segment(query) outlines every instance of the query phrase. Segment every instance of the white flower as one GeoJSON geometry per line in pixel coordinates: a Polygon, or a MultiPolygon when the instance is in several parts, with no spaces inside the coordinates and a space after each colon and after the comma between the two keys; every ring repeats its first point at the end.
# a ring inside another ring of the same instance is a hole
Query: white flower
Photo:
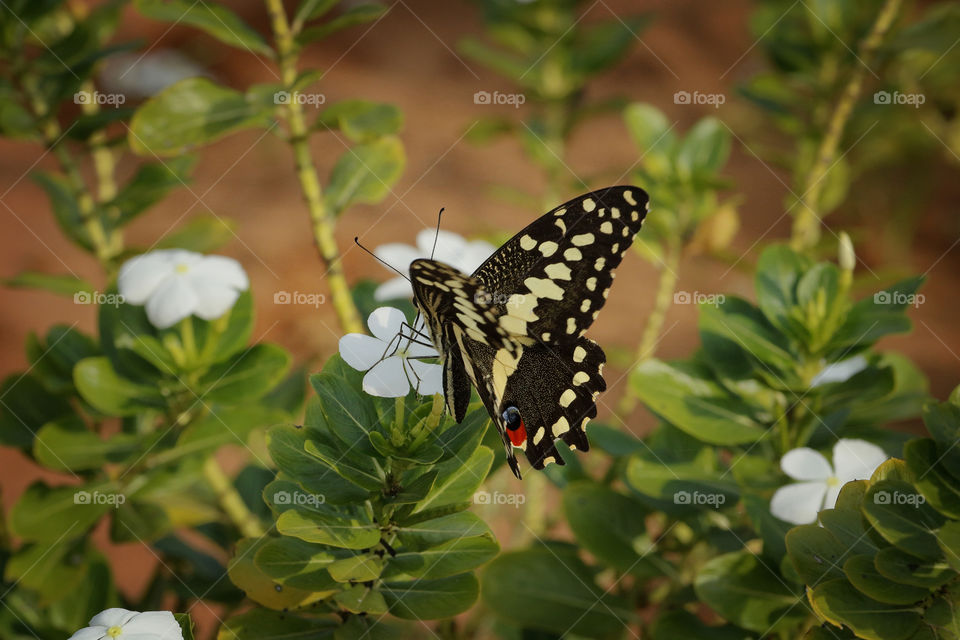
{"type": "Polygon", "coordinates": [[[880,447],[860,439],[840,439],[833,448],[833,467],[821,453],[806,447],[794,449],[786,453],[781,460],[781,468],[786,475],[800,482],[780,487],[773,496],[770,505],[772,514],[785,521],[798,525],[816,522],[818,511],[834,508],[839,493],[844,484],[851,481],[869,479],[873,473],[888,457],[880,447]]]}
{"type": "Polygon", "coordinates": [[[426,363],[418,358],[439,356],[436,350],[423,344],[431,342],[426,327],[418,322],[416,342],[410,340],[411,329],[407,326],[403,332],[404,337],[398,337],[406,320],[402,310],[390,307],[380,307],[372,312],[368,318],[368,324],[373,337],[356,333],[344,335],[339,342],[339,352],[344,361],[355,369],[367,372],[363,380],[363,390],[368,394],[383,397],[401,397],[407,394],[411,386],[421,395],[430,395],[442,392],[442,366],[435,364],[426,363]]]}
{"type": "Polygon", "coordinates": [[[149,321],[159,329],[167,328],[193,314],[207,321],[220,317],[232,307],[241,293],[249,287],[247,275],[237,261],[227,257],[214,255],[208,256],[185,250],[174,249],[152,251],[130,259],[121,267],[118,278],[118,291],[126,303],[145,305],[149,321]]]}
{"type": "Polygon", "coordinates": [[[68,640],[183,640],[182,629],[170,611],[135,612],[120,608],[110,608],[99,613],[90,620],[90,626],[81,629],[72,635],[68,640]]]}
{"type": "MultiPolygon", "coordinates": [[[[437,231],[433,229],[425,229],[417,234],[416,247],[400,243],[391,243],[379,246],[374,252],[377,257],[403,273],[407,272],[411,263],[418,258],[429,258],[433,251],[433,258],[469,274],[482,264],[495,250],[494,246],[482,240],[468,241],[458,234],[447,231],[437,231]],[[433,250],[436,237],[436,251],[433,250]]],[[[379,301],[412,297],[412,292],[409,282],[404,278],[399,276],[380,285],[375,292],[375,299],[379,301]]]]}
{"type": "Polygon", "coordinates": [[[868,362],[864,356],[860,355],[838,362],[832,363],[827,365],[816,374],[810,383],[810,387],[814,388],[825,384],[839,382],[844,382],[864,369],[868,366],[868,362]]]}

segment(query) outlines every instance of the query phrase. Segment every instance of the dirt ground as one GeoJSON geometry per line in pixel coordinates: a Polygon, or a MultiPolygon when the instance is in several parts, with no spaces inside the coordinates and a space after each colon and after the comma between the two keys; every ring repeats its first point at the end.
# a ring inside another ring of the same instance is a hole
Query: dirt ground
{"type": "MultiPolygon", "coordinates": [[[[376,26],[355,28],[307,51],[308,65],[327,71],[320,87],[328,102],[355,96],[394,103],[404,111],[407,170],[383,204],[359,206],[342,219],[338,232],[348,277],[385,279],[390,275],[351,243],[356,235],[369,247],[392,241],[412,242],[417,230],[434,224],[437,209],[445,207],[444,227],[471,236],[520,228],[536,214],[490,197],[489,187],[501,184],[538,191],[543,181],[510,140],[479,148],[463,140],[464,130],[479,116],[511,112],[512,106],[474,105],[473,94],[479,90],[514,91],[503,79],[455,53],[458,39],[481,31],[477,8],[465,3],[398,0],[376,26]]],[[[280,343],[301,360],[317,364],[335,350],[339,333],[332,308],[273,304],[274,291],[327,292],[287,147],[273,136],[247,131],[202,150],[191,188],[180,190],[131,226],[127,244],[146,247],[189,217],[208,211],[237,221],[237,238],[224,251],[240,260],[250,275],[257,308],[255,339],[280,343]]],[[[735,87],[763,64],[746,24],[750,3],[737,0],[722,3],[597,0],[586,15],[587,21],[651,10],[657,15],[626,61],[590,87],[590,97],[621,96],[658,105],[682,131],[704,114],[717,115],[745,141],[759,122],[736,96],[735,87]],[[728,99],[722,107],[673,104],[674,91],[724,92],[728,99]]],[[[929,377],[933,393],[943,398],[958,381],[958,332],[955,313],[960,251],[954,208],[958,189],[945,171],[929,208],[916,223],[917,237],[906,258],[890,263],[885,242],[871,233],[857,251],[874,270],[928,274],[925,303],[911,313],[916,326],[910,336],[887,339],[882,346],[907,353],[929,377]]],[[[0,142],[0,275],[6,277],[27,269],[61,273],[70,269],[104,286],[96,263],[61,237],[40,189],[25,176],[30,170],[54,165],[35,145],[0,142]]],[[[759,245],[787,237],[790,223],[782,202],[790,176],[759,161],[750,150],[737,142],[726,172],[744,198],[734,254],[747,254],[740,268],[730,270],[707,257],[684,259],[678,288],[688,291],[734,293],[752,298],[752,281],[746,268],[757,258],[759,245]]],[[[0,288],[0,373],[6,375],[26,367],[23,344],[27,335],[56,323],[75,324],[86,332],[95,329],[95,309],[42,293],[0,288]]],[[[224,83],[237,87],[276,80],[271,63],[222,49],[190,29],[149,22],[130,12],[123,28],[124,37],[140,37],[159,48],[177,48],[194,57],[224,83]]],[[[653,301],[657,272],[635,255],[624,261],[607,305],[589,334],[606,347],[634,348],[653,301]]],[[[610,115],[581,128],[572,142],[570,168],[579,175],[619,174],[638,159],[618,116],[610,115]]],[[[657,353],[662,358],[686,357],[697,343],[695,306],[672,306],[657,353]]],[[[42,474],[16,452],[0,450],[0,486],[7,509],[28,483],[42,474]]],[[[324,176],[344,147],[335,137],[317,135],[311,145],[324,176]]],[[[624,389],[623,368],[611,367],[600,417],[607,416],[624,389]]],[[[261,4],[252,0],[228,2],[261,32],[268,31],[261,4]]],[[[643,408],[626,418],[626,428],[640,435],[654,419],[643,408]]],[[[134,558],[142,566],[142,550],[125,546],[112,551],[121,568],[134,558]]],[[[121,571],[121,584],[134,590],[145,570],[121,571]]],[[[876,289],[891,283],[893,278],[875,283],[876,289]]],[[[829,223],[842,226],[840,214],[829,223]]]]}

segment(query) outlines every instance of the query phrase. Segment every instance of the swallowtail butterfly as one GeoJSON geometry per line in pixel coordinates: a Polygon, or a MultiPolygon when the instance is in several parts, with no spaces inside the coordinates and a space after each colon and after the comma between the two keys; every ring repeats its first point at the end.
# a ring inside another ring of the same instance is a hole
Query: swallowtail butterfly
{"type": "Polygon", "coordinates": [[[409,266],[415,304],[425,318],[434,343],[443,360],[443,383],[447,408],[459,423],[465,418],[473,385],[501,434],[510,468],[519,479],[521,475],[513,449],[520,448],[536,470],[552,462],[564,464],[554,444],[556,438],[583,452],[589,449],[584,427],[596,414],[596,396],[607,387],[601,373],[606,356],[598,344],[583,335],[606,301],[615,271],[639,230],[648,208],[648,196],[641,188],[620,185],[588,193],[559,206],[531,223],[494,253],[471,275],[431,259],[418,259],[409,266]]]}

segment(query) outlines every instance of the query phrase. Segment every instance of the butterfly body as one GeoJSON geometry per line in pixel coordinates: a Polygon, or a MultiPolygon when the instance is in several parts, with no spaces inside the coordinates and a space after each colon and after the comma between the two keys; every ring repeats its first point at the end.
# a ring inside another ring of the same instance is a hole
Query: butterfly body
{"type": "Polygon", "coordinates": [[[534,468],[541,469],[551,462],[564,463],[553,442],[558,438],[582,452],[589,449],[584,427],[596,414],[596,396],[606,388],[601,371],[606,358],[600,346],[583,335],[605,302],[616,268],[639,230],[647,209],[647,194],[637,187],[621,186],[591,192],[561,205],[528,225],[469,275],[438,261],[419,259],[409,266],[416,305],[424,316],[444,366],[444,390],[447,406],[458,422],[464,418],[470,398],[470,387],[474,386],[502,436],[510,466],[517,478],[521,476],[513,448],[521,448],[534,468]]]}

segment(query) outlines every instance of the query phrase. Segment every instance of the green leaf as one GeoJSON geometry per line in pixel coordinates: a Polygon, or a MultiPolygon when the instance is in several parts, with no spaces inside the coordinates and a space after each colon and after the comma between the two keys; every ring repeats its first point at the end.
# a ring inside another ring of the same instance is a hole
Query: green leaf
{"type": "Polygon", "coordinates": [[[647,509],[638,502],[611,489],[591,482],[580,481],[569,484],[563,492],[563,504],[568,523],[578,543],[605,564],[622,571],[628,571],[638,576],[649,577],[660,573],[651,562],[652,558],[644,559],[654,548],[654,544],[646,532],[647,509]]]}
{"type": "MultiPolygon", "coordinates": [[[[734,296],[729,296],[716,305],[700,305],[699,331],[707,352],[716,358],[721,355],[721,349],[745,360],[744,369],[752,364],[761,371],[769,373],[771,369],[781,378],[791,379],[795,377],[796,357],[791,351],[787,339],[771,325],[759,310],[748,302],[734,296]]],[[[727,367],[730,363],[720,363],[717,367],[727,367]]]]}
{"type": "Polygon", "coordinates": [[[385,576],[392,577],[401,574],[415,578],[430,579],[442,578],[475,569],[495,557],[499,550],[499,546],[491,534],[477,536],[453,538],[430,548],[416,551],[398,550],[397,556],[389,557],[385,576]]]}
{"type": "Polygon", "coordinates": [[[157,249],[170,248],[179,248],[202,253],[211,253],[223,247],[237,236],[235,231],[236,225],[229,219],[211,214],[194,217],[176,230],[164,236],[156,245],[157,249]]]}
{"type": "Polygon", "coordinates": [[[763,251],[756,267],[755,283],[758,305],[768,320],[783,332],[802,342],[807,340],[807,330],[795,316],[794,309],[797,304],[796,288],[805,271],[811,267],[809,260],[786,246],[774,244],[763,251]]]}
{"type": "Polygon", "coordinates": [[[954,570],[960,572],[960,522],[954,521],[949,521],[938,531],[938,543],[943,551],[945,557],[954,570]]]}
{"type": "Polygon", "coordinates": [[[270,126],[270,113],[264,111],[261,105],[253,104],[242,94],[232,89],[220,86],[204,78],[189,78],[177,82],[151,98],[139,107],[130,124],[129,143],[132,151],[140,155],[179,156],[195,148],[212,142],[239,130],[270,126]]]}
{"type": "Polygon", "coordinates": [[[195,156],[181,156],[162,162],[153,162],[142,165],[132,177],[106,206],[114,208],[119,212],[118,226],[125,225],[167,196],[172,190],[187,184],[189,174],[195,163],[195,156]]]}
{"type": "Polygon", "coordinates": [[[935,559],[940,557],[941,551],[937,543],[935,531],[944,524],[944,518],[926,503],[925,499],[909,483],[898,480],[882,480],[873,484],[868,490],[863,503],[863,512],[879,534],[885,539],[900,549],[920,558],[935,559]]]}
{"type": "Polygon", "coordinates": [[[383,136],[399,133],[403,123],[403,113],[394,105],[366,100],[354,99],[338,102],[326,108],[315,121],[314,128],[330,127],[340,129],[352,142],[369,142],[383,136]]]}
{"type": "Polygon", "coordinates": [[[272,611],[267,609],[255,608],[242,614],[229,618],[221,625],[217,635],[217,640],[330,640],[338,624],[329,618],[305,617],[298,616],[288,611],[272,611]]]}
{"type": "Polygon", "coordinates": [[[422,513],[443,507],[465,503],[471,500],[476,490],[485,479],[493,460],[494,455],[492,450],[484,446],[480,446],[466,461],[453,460],[438,466],[443,467],[441,474],[435,482],[431,491],[415,508],[414,513],[422,513]]]}
{"type": "Polygon", "coordinates": [[[434,580],[417,580],[410,582],[386,582],[382,584],[381,591],[391,614],[401,619],[420,620],[431,620],[451,617],[465,611],[476,602],[479,594],[479,587],[476,577],[470,572],[434,580]]]}
{"type": "Polygon", "coordinates": [[[396,530],[398,538],[405,548],[416,549],[427,549],[453,540],[478,536],[493,536],[486,523],[472,512],[462,511],[452,514],[411,524],[401,524],[396,530]]]}
{"type": "Polygon", "coordinates": [[[849,312],[845,321],[832,338],[829,346],[834,349],[848,351],[859,346],[871,344],[886,335],[908,331],[912,324],[904,312],[909,304],[916,304],[918,300],[916,292],[925,279],[919,276],[902,281],[886,289],[856,303],[849,312]]]}
{"type": "Polygon", "coordinates": [[[731,145],[731,133],[717,118],[708,117],[700,120],[690,129],[681,143],[677,152],[676,162],[677,168],[681,175],[696,176],[715,173],[723,167],[729,156],[731,145]]]}
{"type": "Polygon", "coordinates": [[[31,174],[31,179],[44,190],[50,202],[50,206],[56,220],[62,231],[69,239],[82,248],[90,250],[92,246],[84,224],[84,216],[80,209],[77,195],[66,178],[49,172],[37,171],[31,174]]]}
{"type": "Polygon", "coordinates": [[[851,552],[844,546],[826,529],[816,524],[797,526],[790,530],[786,537],[786,547],[795,568],[806,585],[815,586],[827,580],[845,577],[841,566],[851,552]]]}
{"type": "Polygon", "coordinates": [[[658,500],[664,500],[685,509],[719,509],[726,505],[734,504],[738,496],[738,488],[732,478],[725,479],[716,471],[715,452],[709,449],[705,449],[690,462],[662,462],[658,460],[649,460],[637,455],[631,457],[627,465],[626,474],[627,483],[635,490],[658,500]]]}
{"type": "Polygon", "coordinates": [[[300,0],[295,17],[295,22],[301,24],[307,21],[323,16],[339,2],[339,0],[300,0]]]}
{"type": "Polygon", "coordinates": [[[915,479],[915,486],[932,507],[941,513],[953,519],[960,519],[960,478],[950,473],[945,452],[947,448],[955,445],[940,446],[932,439],[916,439],[907,443],[904,448],[904,457],[915,479]]]}
{"type": "Polygon", "coordinates": [[[53,544],[45,543],[25,545],[8,558],[3,577],[7,581],[37,592],[41,596],[40,604],[45,606],[66,596],[73,590],[81,587],[82,583],[88,572],[88,555],[85,540],[68,539],[64,541],[57,541],[53,544]]]}
{"type": "MultiPolygon", "coordinates": [[[[269,608],[284,611],[307,605],[325,597],[324,593],[318,593],[286,586],[271,578],[256,565],[255,561],[259,548],[268,542],[268,538],[243,539],[238,542],[236,549],[228,567],[228,572],[231,582],[244,591],[246,596],[258,603],[269,608]]],[[[270,635],[251,635],[241,637],[259,640],[270,635]]],[[[250,627],[260,629],[251,621],[250,627]]],[[[317,635],[309,635],[309,639],[313,640],[317,635]]],[[[268,626],[267,631],[277,628],[268,626]]],[[[259,626],[260,619],[254,618],[259,626]]],[[[240,630],[246,628],[241,625],[240,630]]],[[[285,640],[287,636],[281,636],[285,640]]]]}
{"type": "Polygon", "coordinates": [[[287,536],[271,538],[260,547],[255,558],[255,565],[267,575],[287,585],[316,592],[324,591],[331,595],[340,588],[327,570],[328,566],[338,558],[338,551],[287,536]]]}
{"type": "Polygon", "coordinates": [[[0,407],[0,444],[17,447],[27,451],[31,447],[36,433],[42,426],[59,418],[73,414],[73,408],[65,399],[49,392],[37,378],[30,374],[16,374],[6,378],[0,386],[0,398],[4,399],[0,407]]]}
{"type": "Polygon", "coordinates": [[[619,632],[634,616],[626,602],[595,585],[589,568],[571,551],[548,546],[502,554],[488,565],[483,574],[482,594],[485,604],[499,615],[513,623],[524,627],[594,638],[606,636],[619,632]]]}
{"type": "Polygon", "coordinates": [[[27,541],[48,542],[74,539],[81,536],[106,513],[126,499],[111,482],[79,487],[51,487],[40,481],[30,485],[11,510],[9,522],[12,532],[27,541]]]}
{"type": "Polygon", "coordinates": [[[601,22],[594,22],[580,27],[574,34],[575,45],[571,54],[571,65],[576,73],[588,76],[595,75],[612,66],[625,56],[631,46],[635,46],[639,41],[638,33],[644,30],[651,19],[647,16],[626,16],[622,17],[618,15],[612,19],[601,22]]]}
{"type": "Polygon", "coordinates": [[[359,554],[336,560],[329,565],[327,569],[333,579],[339,582],[366,582],[379,579],[382,568],[382,560],[375,555],[367,554],[359,554]]]}
{"type": "Polygon", "coordinates": [[[120,416],[135,415],[146,408],[161,408],[165,406],[165,400],[157,388],[139,384],[118,375],[107,357],[93,357],[84,359],[77,364],[74,371],[74,382],[78,391],[93,407],[107,415],[120,416]]]}
{"type": "Polygon", "coordinates": [[[11,278],[3,279],[3,284],[10,287],[17,288],[38,289],[66,297],[72,297],[77,300],[78,294],[92,295],[94,288],[92,284],[85,280],[74,275],[58,274],[49,274],[38,272],[24,271],[11,278]]]}
{"type": "Polygon", "coordinates": [[[294,508],[284,512],[278,517],[276,525],[279,532],[309,542],[325,544],[339,548],[354,549],[366,549],[379,543],[381,534],[378,527],[365,519],[330,510],[319,512],[298,508],[294,508]]]}
{"type": "Polygon", "coordinates": [[[288,352],[276,345],[259,343],[223,362],[212,366],[199,382],[199,395],[207,401],[228,404],[238,404],[254,400],[264,395],[283,379],[290,365],[291,358],[288,352]]]}
{"type": "Polygon", "coordinates": [[[843,565],[843,572],[850,583],[866,596],[883,603],[904,605],[917,603],[929,595],[929,589],[893,582],[877,570],[872,556],[864,555],[849,557],[843,565]]]}
{"type": "Polygon", "coordinates": [[[377,19],[385,13],[387,9],[384,5],[376,3],[354,5],[350,7],[340,15],[319,25],[304,29],[296,38],[297,42],[301,45],[308,44],[323,39],[340,30],[377,19]]]}
{"type": "Polygon", "coordinates": [[[34,456],[39,463],[48,468],[61,471],[79,471],[101,469],[105,464],[122,462],[139,449],[141,439],[133,434],[116,433],[105,440],[87,428],[79,418],[72,417],[47,424],[38,431],[34,443],[34,456]]]}
{"type": "Polygon", "coordinates": [[[182,23],[198,28],[225,44],[273,58],[273,51],[260,35],[233,12],[219,4],[203,2],[196,3],[189,0],[135,0],[135,6],[140,13],[152,19],[177,24],[182,23]]]}
{"type": "MultiPolygon", "coordinates": [[[[310,377],[310,382],[316,392],[322,408],[322,416],[325,417],[324,429],[328,429],[349,449],[365,455],[376,455],[376,451],[369,440],[369,436],[379,421],[370,397],[360,392],[358,385],[353,385],[334,373],[332,367],[340,360],[338,355],[327,362],[323,372],[310,377]]],[[[308,410],[306,425],[308,429],[314,430],[308,410]]]]}
{"type": "Polygon", "coordinates": [[[357,203],[375,204],[381,201],[400,177],[406,162],[403,146],[399,139],[394,136],[385,136],[369,143],[358,144],[344,152],[340,157],[332,170],[324,197],[326,205],[332,214],[339,215],[348,207],[357,203]]]}
{"type": "Polygon", "coordinates": [[[255,430],[274,426],[287,420],[288,416],[285,412],[256,404],[222,408],[210,413],[190,424],[178,437],[175,448],[169,450],[169,454],[192,455],[201,453],[208,454],[227,444],[245,445],[250,434],[255,430]]]}
{"type": "Polygon", "coordinates": [[[667,172],[672,164],[672,160],[677,143],[675,134],[672,132],[673,126],[662,112],[652,105],[640,103],[631,103],[624,111],[624,118],[628,131],[641,154],[645,164],[650,166],[653,171],[667,172]]]}
{"type": "Polygon", "coordinates": [[[894,547],[889,547],[878,552],[874,560],[878,572],[890,580],[898,583],[931,589],[937,588],[957,577],[949,564],[941,559],[935,560],[922,560],[901,550],[894,547]]]}
{"type": "Polygon", "coordinates": [[[631,374],[630,383],[642,401],[653,411],[680,429],[701,440],[712,444],[729,445],[753,442],[763,437],[767,431],[766,427],[751,418],[753,410],[741,400],[730,396],[715,383],[700,376],[701,372],[677,365],[671,365],[655,359],[649,359],[637,366],[631,374]]]}
{"type": "Polygon", "coordinates": [[[722,555],[712,559],[701,569],[696,578],[695,587],[697,596],[727,620],[744,628],[765,634],[774,631],[792,628],[807,617],[808,611],[800,593],[794,592],[775,569],[763,563],[760,558],[746,550],[722,555]]]}
{"type": "Polygon", "coordinates": [[[813,607],[819,615],[838,626],[842,624],[847,625],[861,638],[877,640],[897,640],[910,638],[919,626],[921,620],[919,614],[908,607],[884,604],[870,598],[857,590],[845,579],[836,579],[827,582],[813,589],[810,598],[813,607]]]}
{"type": "Polygon", "coordinates": [[[312,493],[322,493],[327,504],[353,504],[364,501],[369,495],[368,491],[337,474],[334,470],[323,464],[318,464],[317,458],[305,452],[306,437],[302,429],[291,426],[281,426],[270,429],[267,439],[269,451],[272,459],[280,471],[295,479],[307,490],[312,493]]]}
{"type": "MultiPolygon", "coordinates": [[[[717,626],[709,626],[700,621],[698,617],[684,610],[674,610],[659,615],[652,625],[651,632],[651,640],[744,640],[744,632],[731,625],[717,626]]],[[[837,640],[832,635],[829,640],[837,640]]]]}

